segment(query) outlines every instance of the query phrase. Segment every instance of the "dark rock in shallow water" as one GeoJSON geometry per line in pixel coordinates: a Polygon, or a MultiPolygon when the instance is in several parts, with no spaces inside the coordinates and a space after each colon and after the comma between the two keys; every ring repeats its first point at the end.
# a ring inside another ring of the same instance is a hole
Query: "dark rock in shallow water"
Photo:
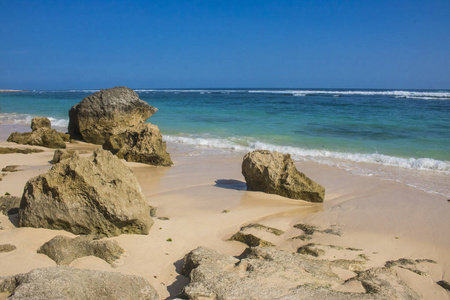
{"type": "Polygon", "coordinates": [[[183,296],[188,299],[281,299],[285,300],[304,299],[346,299],[350,300],[359,299],[422,299],[419,295],[404,283],[397,275],[393,269],[385,268],[374,268],[359,272],[357,276],[346,281],[342,280],[333,270],[337,267],[346,269],[352,265],[352,261],[341,260],[337,261],[322,260],[299,254],[279,250],[273,247],[249,248],[243,253],[239,259],[200,246],[185,256],[182,274],[190,277],[190,283],[184,288],[183,296]],[[366,293],[339,292],[334,287],[356,281],[365,289],[366,293]]]}
{"type": "Polygon", "coordinates": [[[47,172],[31,179],[26,183],[21,201],[19,213],[19,226],[67,230],[75,234],[95,234],[103,236],[115,236],[123,233],[136,234],[148,234],[153,222],[150,216],[150,208],[145,199],[133,171],[125,165],[108,151],[97,149],[91,157],[76,157],[62,161],[56,164],[47,172]]]}
{"type": "Polygon", "coordinates": [[[94,236],[82,236],[75,238],[71,238],[63,236],[57,236],[52,239],[41,246],[37,252],[48,256],[52,259],[59,265],[68,265],[75,259],[87,256],[95,256],[105,261],[114,266],[115,261],[120,258],[124,251],[115,240],[100,240],[94,239],[94,236]]]}
{"type": "Polygon", "coordinates": [[[248,190],[259,191],[280,195],[285,197],[313,202],[323,202],[325,193],[325,189],[320,185],[313,181],[297,170],[289,154],[283,154],[276,152],[272,152],[264,150],[256,150],[245,155],[242,165],[242,172],[246,181],[248,190]]]}
{"type": "Polygon", "coordinates": [[[20,198],[14,196],[9,195],[5,196],[1,196],[0,199],[0,211],[5,215],[17,214],[19,209],[20,203],[20,198]]]}
{"type": "Polygon", "coordinates": [[[145,122],[150,117],[157,112],[157,109],[140,99],[137,93],[130,89],[125,87],[113,87],[115,88],[101,90],[85,98],[79,103],[73,106],[69,112],[69,133],[72,138],[78,139],[82,139],[87,142],[102,145],[110,135],[123,133],[127,127],[138,125],[145,122]]]}
{"type": "Polygon", "coordinates": [[[166,145],[162,138],[158,126],[147,123],[127,128],[122,134],[113,135],[109,137],[103,145],[103,149],[108,150],[119,157],[132,162],[138,162],[152,165],[163,166],[168,166],[172,165],[172,160],[166,150],[166,145]]]}
{"type": "Polygon", "coordinates": [[[35,131],[40,128],[51,128],[51,123],[49,119],[45,117],[36,117],[32,119],[31,123],[31,127],[32,131],[35,131]]]}
{"type": "Polygon", "coordinates": [[[114,299],[128,299],[157,300],[159,298],[155,290],[144,278],[137,276],[126,275],[122,273],[75,269],[70,267],[56,266],[55,267],[35,269],[27,273],[10,276],[0,277],[0,292],[12,293],[8,299],[74,299],[78,300],[91,299],[101,299],[105,300],[114,299]]]}

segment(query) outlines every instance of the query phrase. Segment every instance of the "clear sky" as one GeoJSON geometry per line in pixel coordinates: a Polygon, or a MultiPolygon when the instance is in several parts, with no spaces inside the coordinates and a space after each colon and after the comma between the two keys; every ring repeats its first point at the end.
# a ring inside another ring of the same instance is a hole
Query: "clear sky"
{"type": "Polygon", "coordinates": [[[56,89],[107,88],[118,85],[125,85],[134,88],[190,88],[239,87],[356,88],[397,88],[450,89],[450,0],[406,0],[302,1],[228,0],[190,1],[43,1],[0,0],[0,88],[27,89],[56,89]]]}

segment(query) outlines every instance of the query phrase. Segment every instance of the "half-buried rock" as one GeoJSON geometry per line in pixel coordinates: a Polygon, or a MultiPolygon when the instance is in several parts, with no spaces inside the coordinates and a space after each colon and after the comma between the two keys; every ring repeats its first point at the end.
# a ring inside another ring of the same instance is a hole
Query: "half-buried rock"
{"type": "Polygon", "coordinates": [[[257,191],[280,195],[285,197],[313,202],[323,202],[325,191],[324,187],[315,182],[302,173],[297,170],[289,154],[284,154],[276,152],[272,152],[265,150],[256,150],[245,155],[242,164],[242,173],[246,181],[248,190],[257,191]]]}
{"type": "Polygon", "coordinates": [[[0,277],[0,293],[6,293],[10,296],[6,299],[71,299],[75,300],[94,299],[101,299],[105,300],[116,299],[122,299],[155,300],[160,299],[155,290],[144,278],[137,276],[127,275],[115,272],[108,272],[89,270],[82,270],[68,267],[58,266],[35,269],[27,273],[10,276],[0,277]]]}
{"type": "Polygon", "coordinates": [[[158,110],[139,98],[138,94],[129,88],[123,87],[113,87],[115,88],[101,90],[85,98],[79,103],[73,106],[69,112],[69,125],[68,129],[71,137],[77,139],[82,139],[87,142],[102,145],[110,135],[118,134],[124,132],[127,127],[134,126],[143,123],[158,110]]]}
{"type": "Polygon", "coordinates": [[[97,149],[91,157],[75,157],[56,164],[47,172],[29,180],[25,186],[19,210],[19,226],[67,230],[75,234],[94,234],[102,236],[116,236],[123,233],[138,234],[148,234],[153,222],[150,216],[150,207],[146,202],[133,171],[108,151],[97,149]]]}
{"type": "Polygon", "coordinates": [[[120,158],[133,162],[138,162],[152,165],[163,166],[168,166],[172,165],[172,160],[166,150],[166,145],[159,130],[158,126],[147,123],[127,128],[124,133],[110,136],[103,145],[103,149],[109,150],[120,158]]]}
{"type": "Polygon", "coordinates": [[[124,252],[124,249],[120,247],[117,241],[113,240],[99,239],[95,239],[93,236],[87,235],[74,238],[70,238],[65,236],[57,236],[52,239],[41,246],[37,253],[45,254],[53,260],[59,265],[69,265],[73,260],[87,256],[95,256],[106,261],[114,267],[116,262],[124,252]]]}

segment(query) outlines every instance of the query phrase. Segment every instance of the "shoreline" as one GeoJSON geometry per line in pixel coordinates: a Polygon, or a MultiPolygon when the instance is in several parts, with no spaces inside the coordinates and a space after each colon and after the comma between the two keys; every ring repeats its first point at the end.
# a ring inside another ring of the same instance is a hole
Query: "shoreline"
{"type": "MultiPolygon", "coordinates": [[[[168,150],[174,162],[173,167],[157,167],[134,163],[125,163],[134,170],[148,203],[157,208],[155,222],[149,235],[121,235],[114,238],[127,252],[115,268],[95,257],[86,257],[75,260],[69,265],[74,267],[113,271],[143,276],[155,287],[162,298],[174,298],[188,280],[179,274],[184,255],[199,246],[206,246],[230,255],[239,255],[246,248],[244,244],[227,239],[241,227],[250,223],[258,223],[284,230],[285,234],[281,238],[270,240],[279,248],[291,251],[308,242],[290,239],[300,231],[291,227],[298,223],[312,224],[324,228],[335,226],[341,231],[341,237],[322,234],[315,235],[311,242],[363,249],[369,259],[367,266],[381,266],[387,261],[401,258],[422,259],[433,259],[438,263],[430,267],[430,280],[424,284],[419,277],[401,277],[427,299],[448,299],[448,294],[433,282],[440,280],[450,281],[450,239],[448,235],[450,206],[445,197],[424,192],[397,182],[353,174],[339,168],[306,161],[295,161],[298,170],[325,187],[326,195],[324,204],[315,204],[263,193],[247,191],[241,171],[242,156],[238,153],[213,153],[197,149],[174,148],[169,145],[168,150]]],[[[28,228],[16,228],[7,217],[0,215],[0,223],[7,230],[0,230],[0,244],[11,243],[17,246],[17,251],[0,255],[0,276],[26,272],[34,268],[55,265],[53,260],[35,252],[41,245],[56,235],[74,236],[64,231],[28,228]]],[[[54,154],[52,149],[7,143],[1,140],[0,147],[41,148],[45,152],[33,154],[4,154],[0,166],[16,164],[21,166],[24,171],[9,173],[0,183],[0,196],[8,192],[15,196],[21,196],[25,182],[32,177],[44,172],[52,166],[48,163],[54,154]]],[[[91,152],[99,146],[80,142],[76,144],[68,144],[68,148],[91,152]]]]}

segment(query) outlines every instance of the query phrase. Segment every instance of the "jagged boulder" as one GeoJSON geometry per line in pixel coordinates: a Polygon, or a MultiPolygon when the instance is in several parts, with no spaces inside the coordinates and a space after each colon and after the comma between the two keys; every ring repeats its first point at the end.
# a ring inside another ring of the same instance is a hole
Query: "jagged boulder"
{"type": "Polygon", "coordinates": [[[20,144],[39,146],[50,148],[67,148],[62,137],[64,134],[52,129],[45,127],[41,127],[31,132],[27,132],[23,133],[15,132],[11,133],[7,140],[9,142],[14,142],[20,144]]]}
{"type": "Polygon", "coordinates": [[[29,180],[25,186],[19,209],[19,226],[67,230],[75,234],[95,234],[103,236],[115,236],[123,233],[138,234],[148,234],[153,222],[150,216],[150,207],[146,202],[133,171],[108,151],[97,149],[91,157],[75,157],[56,164],[47,172],[29,180]]]}
{"type": "Polygon", "coordinates": [[[87,142],[102,145],[110,135],[122,133],[127,127],[134,126],[143,123],[157,111],[157,109],[140,99],[137,93],[130,89],[125,87],[115,87],[110,89],[103,89],[85,98],[79,103],[73,106],[69,112],[69,133],[72,138],[78,139],[82,139],[87,142]]]}
{"type": "Polygon", "coordinates": [[[36,117],[31,120],[31,127],[32,131],[34,131],[40,128],[51,128],[51,122],[48,118],[44,117],[36,117]]]}
{"type": "Polygon", "coordinates": [[[110,136],[103,145],[103,149],[108,150],[119,157],[132,162],[138,162],[152,165],[163,166],[168,166],[172,165],[172,160],[166,150],[166,143],[162,140],[162,136],[159,130],[158,126],[148,123],[130,127],[120,134],[110,136]]]}
{"type": "Polygon", "coordinates": [[[59,265],[68,265],[75,259],[87,256],[95,256],[106,261],[114,267],[115,263],[120,257],[124,253],[124,249],[114,240],[97,239],[93,236],[88,235],[86,236],[80,236],[75,238],[71,238],[64,236],[57,236],[52,239],[41,246],[37,253],[45,254],[53,260],[59,265]]]}
{"type": "Polygon", "coordinates": [[[281,299],[285,300],[304,299],[412,299],[422,299],[419,295],[402,281],[393,269],[387,268],[375,268],[360,272],[348,281],[356,281],[365,289],[366,293],[341,292],[334,288],[347,284],[334,271],[336,267],[346,269],[351,265],[351,260],[344,264],[344,260],[332,261],[315,259],[304,255],[288,252],[271,247],[248,248],[238,259],[200,246],[185,256],[182,274],[190,277],[190,283],[184,288],[183,295],[185,299],[281,299]]]}
{"type": "Polygon", "coordinates": [[[160,299],[155,290],[144,278],[115,272],[108,272],[79,269],[63,266],[56,266],[52,267],[35,269],[27,273],[10,276],[0,277],[0,293],[7,293],[11,295],[7,299],[72,299],[76,300],[93,299],[101,299],[105,300],[114,299],[124,299],[155,300],[160,299]]]}
{"type": "Polygon", "coordinates": [[[52,164],[54,164],[58,163],[63,160],[67,159],[78,158],[79,156],[79,152],[76,150],[71,150],[57,149],[56,151],[55,149],[54,155],[52,160],[52,164]]]}
{"type": "Polygon", "coordinates": [[[256,150],[245,155],[242,164],[242,173],[246,181],[248,190],[259,191],[280,195],[285,197],[313,202],[323,202],[325,191],[323,187],[309,178],[304,174],[297,170],[289,154],[284,154],[276,152],[272,152],[265,150],[256,150]]]}

